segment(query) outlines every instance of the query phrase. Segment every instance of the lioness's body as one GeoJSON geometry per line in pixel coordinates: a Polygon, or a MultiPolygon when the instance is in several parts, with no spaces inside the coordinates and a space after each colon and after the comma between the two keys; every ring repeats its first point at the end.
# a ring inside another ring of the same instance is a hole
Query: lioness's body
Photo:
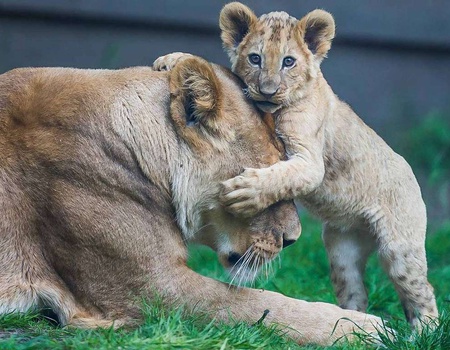
{"type": "Polygon", "coordinates": [[[265,169],[248,169],[239,176],[225,183],[224,201],[234,213],[250,216],[278,201],[295,198],[324,221],[323,237],[330,261],[332,280],[341,307],[363,311],[367,308],[367,295],[363,282],[363,274],[368,256],[376,249],[399,294],[407,319],[416,326],[419,318],[427,319],[437,317],[437,310],[433,290],[427,280],[427,265],[425,251],[426,211],[419,187],[411,168],[403,158],[397,154],[344,103],[333,92],[320,72],[320,64],[330,48],[335,32],[334,20],[328,12],[315,10],[299,20],[283,12],[273,12],[257,18],[250,9],[239,3],[232,3],[225,6],[221,13],[220,22],[223,43],[231,59],[232,69],[245,83],[247,94],[261,110],[275,114],[277,132],[284,141],[289,161],[277,163],[265,169]]]}
{"type": "Polygon", "coordinates": [[[167,302],[184,303],[189,310],[199,310],[226,320],[231,313],[236,319],[256,322],[269,308],[268,323],[276,321],[291,326],[290,334],[302,342],[327,343],[354,328],[351,322],[342,322],[335,333],[330,336],[336,322],[343,317],[351,318],[372,332],[373,326],[365,321],[379,322],[378,318],[321,303],[309,303],[288,298],[273,292],[231,288],[226,284],[198,275],[186,266],[186,241],[196,241],[209,245],[216,250],[224,263],[231,252],[243,253],[251,247],[258,254],[277,255],[284,239],[295,239],[300,232],[294,205],[286,203],[270,208],[251,220],[232,219],[218,203],[219,182],[237,174],[243,166],[268,166],[280,159],[280,154],[256,111],[242,96],[239,85],[221,67],[213,69],[205,61],[193,60],[169,75],[146,68],[136,68],[114,71],[63,69],[21,69],[0,75],[0,313],[21,312],[40,307],[50,307],[63,325],[90,327],[120,325],[140,317],[139,297],[152,298],[158,293],[167,302]],[[203,99],[205,93],[215,95],[215,99],[203,99]]]}

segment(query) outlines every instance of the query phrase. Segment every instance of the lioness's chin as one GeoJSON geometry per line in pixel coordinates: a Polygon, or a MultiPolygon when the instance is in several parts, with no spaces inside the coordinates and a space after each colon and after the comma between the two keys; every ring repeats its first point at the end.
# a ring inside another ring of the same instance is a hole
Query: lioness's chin
{"type": "Polygon", "coordinates": [[[248,251],[238,258],[236,254],[219,254],[219,260],[221,264],[225,269],[230,279],[230,284],[237,286],[253,285],[261,270],[265,263],[269,261],[256,255],[253,251],[249,249],[248,251]],[[238,260],[233,260],[234,255],[235,257],[238,260]]]}
{"type": "Polygon", "coordinates": [[[282,106],[281,104],[277,104],[266,101],[262,101],[258,102],[255,101],[256,106],[262,111],[268,113],[273,113],[280,109],[282,106]]]}

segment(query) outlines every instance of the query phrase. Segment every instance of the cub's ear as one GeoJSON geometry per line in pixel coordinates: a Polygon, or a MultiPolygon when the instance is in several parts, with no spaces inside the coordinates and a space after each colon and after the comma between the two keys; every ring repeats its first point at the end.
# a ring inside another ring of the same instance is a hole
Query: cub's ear
{"type": "Polygon", "coordinates": [[[236,49],[247,34],[257,23],[257,18],[253,11],[246,6],[238,2],[233,2],[224,6],[220,14],[220,20],[219,20],[223,45],[232,61],[236,56],[236,49]]]}
{"type": "Polygon", "coordinates": [[[323,10],[318,9],[309,13],[299,21],[298,26],[300,34],[304,41],[308,46],[309,49],[320,62],[325,57],[331,46],[331,43],[335,35],[335,23],[331,14],[323,10]]]}
{"type": "Polygon", "coordinates": [[[222,105],[223,101],[221,85],[210,64],[201,58],[196,57],[186,59],[177,64],[169,74],[169,80],[171,97],[170,110],[171,116],[179,132],[190,134],[201,131],[216,132],[219,128],[218,121],[222,112],[222,105]]]}

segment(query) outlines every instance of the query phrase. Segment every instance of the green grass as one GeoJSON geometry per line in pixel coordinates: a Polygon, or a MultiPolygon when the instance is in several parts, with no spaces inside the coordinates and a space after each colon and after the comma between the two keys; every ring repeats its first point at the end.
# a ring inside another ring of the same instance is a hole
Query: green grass
{"type": "MultiPolygon", "coordinates": [[[[302,348],[282,336],[282,331],[260,326],[250,327],[244,323],[228,324],[217,324],[198,317],[186,314],[181,310],[166,310],[157,305],[145,305],[146,318],[143,325],[136,329],[128,330],[96,330],[88,331],[58,328],[36,314],[18,315],[9,315],[0,317],[0,349],[157,349],[317,349],[312,346],[302,348]]],[[[369,312],[385,317],[397,332],[395,344],[385,338],[385,344],[388,349],[450,349],[450,222],[447,222],[427,237],[427,247],[429,266],[429,278],[435,289],[441,314],[441,322],[437,329],[433,331],[427,329],[421,334],[412,333],[404,319],[400,304],[390,282],[380,268],[375,255],[369,262],[366,279],[369,295],[369,312]]],[[[268,279],[257,280],[256,287],[277,291],[295,297],[313,301],[323,301],[336,303],[328,275],[328,267],[325,250],[320,238],[320,224],[307,216],[302,217],[304,232],[298,242],[282,252],[281,267],[275,266],[273,275],[268,279]]],[[[227,276],[217,261],[215,254],[205,247],[191,247],[189,263],[191,267],[203,274],[227,281],[227,276]]],[[[360,343],[336,345],[333,349],[366,349],[367,345],[360,343]]]]}
{"type": "Polygon", "coordinates": [[[412,166],[421,185],[424,199],[427,204],[428,214],[431,228],[437,223],[449,218],[450,208],[450,113],[434,112],[425,116],[422,121],[413,128],[399,134],[398,141],[398,150],[412,166]]]}

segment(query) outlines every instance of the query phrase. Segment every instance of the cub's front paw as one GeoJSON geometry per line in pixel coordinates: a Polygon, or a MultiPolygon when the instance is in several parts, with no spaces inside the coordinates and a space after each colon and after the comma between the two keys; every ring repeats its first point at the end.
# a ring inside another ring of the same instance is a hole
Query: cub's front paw
{"type": "Polygon", "coordinates": [[[169,71],[173,69],[178,63],[185,59],[193,57],[193,55],[187,53],[179,52],[173,52],[175,53],[168,54],[160,57],[156,59],[153,63],[153,70],[158,71],[169,71]]]}
{"type": "Polygon", "coordinates": [[[253,169],[249,168],[239,175],[222,183],[222,189],[220,199],[223,205],[233,214],[244,217],[251,217],[255,215],[259,212],[265,209],[273,203],[268,195],[269,189],[265,187],[265,177],[263,169],[253,169]]]}

